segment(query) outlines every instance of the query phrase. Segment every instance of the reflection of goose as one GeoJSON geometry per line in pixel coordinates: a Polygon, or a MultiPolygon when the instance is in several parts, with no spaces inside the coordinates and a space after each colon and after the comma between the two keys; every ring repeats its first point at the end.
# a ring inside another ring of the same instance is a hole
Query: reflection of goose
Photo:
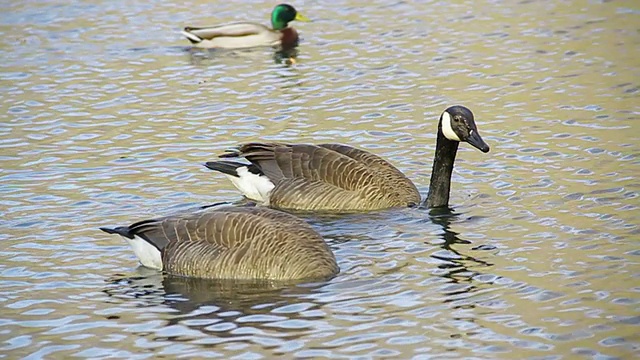
{"type": "Polygon", "coordinates": [[[187,313],[201,306],[214,305],[220,308],[224,311],[245,309],[242,313],[249,313],[248,309],[256,305],[269,304],[276,306],[284,304],[303,302],[307,296],[325,284],[324,282],[313,284],[308,283],[304,286],[283,282],[247,281],[216,279],[207,279],[189,278],[166,275],[161,283],[167,296],[167,302],[182,313],[187,313]],[[182,300],[173,302],[174,296],[179,296],[182,300]]]}
{"type": "MultiPolygon", "coordinates": [[[[307,328],[322,325],[326,315],[321,311],[314,314],[313,310],[318,309],[325,305],[325,301],[318,300],[326,291],[327,282],[307,283],[300,285],[283,282],[250,281],[203,279],[173,276],[156,272],[150,274],[145,267],[140,267],[136,269],[140,276],[116,276],[103,290],[108,302],[159,309],[168,314],[162,318],[167,321],[166,328],[176,324],[189,329],[185,336],[172,337],[171,342],[190,341],[193,330],[208,334],[222,342],[226,338],[236,338],[244,336],[236,332],[237,327],[250,327],[259,332],[270,333],[275,330],[281,337],[300,336],[301,327],[307,328]],[[165,306],[175,311],[167,312],[165,306]],[[256,319],[251,319],[252,315],[258,315],[256,319]],[[261,317],[268,314],[269,318],[261,317]]],[[[154,339],[163,341],[164,335],[156,335],[154,339]]]]}
{"type": "MultiPolygon", "coordinates": [[[[480,274],[480,268],[487,268],[493,266],[493,263],[481,259],[468,254],[464,251],[456,250],[453,245],[462,244],[467,245],[472,243],[470,241],[460,238],[458,233],[450,229],[451,221],[456,221],[461,215],[448,208],[430,209],[429,217],[432,222],[442,227],[443,231],[441,235],[443,242],[440,246],[442,250],[432,254],[431,257],[441,261],[438,266],[439,268],[447,271],[441,274],[442,277],[450,279],[455,283],[462,282],[467,282],[471,283],[474,277],[480,274]]],[[[461,292],[471,292],[476,290],[475,286],[465,289],[461,292]]],[[[477,250],[478,246],[471,249],[477,250]]]]}
{"type": "MultiPolygon", "coordinates": [[[[333,144],[310,145],[306,144],[281,144],[249,143],[241,146],[236,150],[220,156],[224,158],[245,158],[250,164],[228,161],[215,161],[205,163],[208,168],[224,173],[246,197],[276,208],[290,210],[307,210],[347,212],[419,205],[420,195],[415,185],[395,167],[377,155],[345,145],[333,144]]],[[[429,207],[440,207],[448,205],[452,172],[459,142],[465,141],[483,152],[489,152],[489,147],[479,135],[472,112],[464,106],[451,106],[443,112],[439,122],[435,155],[428,196],[424,204],[429,207]]]]}
{"type": "Polygon", "coordinates": [[[336,275],[339,270],[335,257],[321,236],[302,220],[292,215],[267,208],[232,206],[210,208],[202,212],[141,221],[128,226],[100,229],[108,233],[121,235],[129,242],[142,265],[176,275],[204,278],[267,280],[324,279],[336,275]]]}
{"type": "Polygon", "coordinates": [[[272,29],[260,24],[247,22],[236,23],[207,27],[186,27],[182,33],[194,46],[206,48],[231,48],[235,49],[244,48],[266,46],[280,46],[289,48],[297,45],[298,39],[298,35],[295,29],[288,26],[289,22],[296,20],[299,21],[310,21],[306,17],[298,13],[292,6],[285,4],[279,4],[273,10],[271,16],[272,29]]]}

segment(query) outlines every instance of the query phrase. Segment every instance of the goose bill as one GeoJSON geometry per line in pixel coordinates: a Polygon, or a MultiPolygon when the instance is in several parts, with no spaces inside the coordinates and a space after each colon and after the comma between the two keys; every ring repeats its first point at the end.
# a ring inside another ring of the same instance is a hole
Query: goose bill
{"type": "Polygon", "coordinates": [[[490,148],[484,141],[481,137],[477,131],[471,131],[469,136],[466,141],[471,145],[476,148],[485,153],[489,152],[490,148]]]}

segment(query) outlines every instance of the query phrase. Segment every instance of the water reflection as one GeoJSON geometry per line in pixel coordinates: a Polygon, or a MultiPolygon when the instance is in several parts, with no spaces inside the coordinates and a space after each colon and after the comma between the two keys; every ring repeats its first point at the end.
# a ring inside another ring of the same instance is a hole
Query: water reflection
{"type": "MultiPolygon", "coordinates": [[[[192,358],[425,358],[431,355],[458,358],[632,358],[638,351],[638,240],[640,234],[638,138],[638,16],[628,3],[611,1],[569,2],[504,2],[489,9],[480,2],[439,2],[438,12],[420,2],[374,2],[364,6],[348,1],[337,7],[323,1],[305,5],[316,20],[306,26],[296,65],[274,64],[287,57],[269,49],[191,54],[177,33],[180,24],[236,14],[235,2],[218,2],[212,15],[210,2],[115,2],[59,3],[27,0],[8,2],[0,17],[4,26],[2,96],[0,207],[3,247],[0,252],[1,352],[11,358],[187,357],[192,358]],[[205,202],[234,201],[239,198],[226,179],[211,176],[197,164],[233,145],[249,141],[342,142],[373,150],[394,162],[409,177],[426,185],[434,144],[432,115],[453,102],[474,105],[496,150],[489,158],[468,152],[456,162],[453,217],[414,209],[332,218],[308,218],[336,252],[342,272],[337,278],[308,293],[299,289],[265,290],[264,306],[215,298],[212,305],[183,289],[167,296],[162,274],[131,269],[137,262],[126,242],[99,235],[97,226],[156,216],[205,202]],[[245,326],[236,312],[252,313],[248,317],[286,314],[297,321],[312,317],[297,333],[280,328],[290,325],[275,316],[256,326],[245,326]],[[105,287],[104,278],[114,273],[128,274],[105,287]],[[178,333],[193,342],[158,341],[178,333]],[[282,346],[280,335],[300,338],[282,346]],[[222,345],[216,331],[232,336],[222,345]],[[271,305],[283,298],[293,307],[271,305]],[[223,312],[218,306],[240,309],[223,312]]],[[[250,6],[248,16],[259,18],[265,9],[250,6]]]]}
{"type": "Polygon", "coordinates": [[[324,318],[324,313],[318,310],[322,304],[313,299],[313,294],[320,292],[325,283],[289,284],[283,283],[197,279],[171,276],[158,273],[152,274],[145,269],[137,269],[142,276],[114,277],[103,292],[108,295],[108,302],[120,303],[123,301],[129,303],[134,299],[145,301],[143,306],[151,308],[164,307],[171,310],[161,328],[154,333],[153,340],[188,341],[206,334],[213,336],[207,343],[216,343],[245,336],[251,337],[251,341],[257,341],[254,337],[278,331],[278,339],[290,339],[299,337],[301,329],[313,328],[318,325],[315,321],[324,318]]]}
{"type": "Polygon", "coordinates": [[[202,279],[173,276],[157,272],[140,266],[136,271],[139,274],[132,276],[114,275],[108,282],[108,287],[102,291],[111,298],[125,299],[145,299],[149,301],[149,305],[168,305],[182,315],[186,315],[203,306],[216,306],[217,312],[234,311],[249,311],[257,305],[290,303],[289,298],[308,294],[318,289],[324,283],[308,283],[304,284],[264,281],[238,281],[202,279]]]}
{"type": "MultiPolygon", "coordinates": [[[[463,251],[455,249],[455,245],[468,245],[473,243],[468,240],[461,239],[458,232],[451,230],[451,223],[456,222],[463,221],[464,214],[455,212],[452,208],[446,207],[428,210],[430,219],[433,223],[441,226],[443,230],[441,237],[443,241],[440,245],[441,250],[435,252],[430,256],[443,262],[438,265],[438,268],[445,271],[439,275],[450,283],[462,285],[463,286],[453,286],[450,291],[445,291],[445,303],[458,301],[462,298],[468,297],[480,289],[474,280],[477,276],[487,272],[489,267],[493,266],[492,263],[464,253],[463,251]]],[[[472,308],[476,306],[472,302],[463,304],[465,308],[472,308]]]]}
{"type": "Polygon", "coordinates": [[[303,297],[318,289],[323,283],[298,284],[288,283],[237,281],[202,281],[198,279],[169,276],[164,276],[162,284],[167,298],[167,303],[182,314],[187,314],[200,307],[214,305],[222,311],[249,311],[259,305],[258,309],[264,309],[266,305],[275,306],[283,304],[292,304],[291,300],[303,297]]]}
{"type": "MultiPolygon", "coordinates": [[[[458,256],[454,259],[440,255],[434,255],[432,257],[444,259],[446,258],[455,261],[467,261],[484,266],[492,266],[493,264],[473,257],[469,255],[465,255],[453,248],[453,246],[457,244],[468,245],[473,243],[469,240],[461,239],[458,232],[451,230],[451,224],[454,222],[464,221],[464,214],[460,213],[456,213],[454,209],[449,207],[442,207],[440,208],[428,209],[429,214],[429,218],[433,223],[442,226],[443,232],[441,235],[443,242],[441,246],[443,250],[450,252],[458,256]]],[[[488,250],[493,249],[492,245],[482,244],[484,245],[478,245],[473,248],[475,250],[488,250]]]]}
{"type": "Polygon", "coordinates": [[[213,59],[224,59],[227,61],[231,60],[235,62],[240,63],[245,61],[260,62],[267,58],[267,52],[271,53],[271,58],[275,64],[290,67],[297,63],[297,59],[299,55],[299,47],[282,48],[278,48],[271,51],[264,48],[242,49],[220,49],[210,48],[182,47],[183,51],[189,55],[189,64],[198,66],[208,65],[213,59]]]}
{"type": "Polygon", "coordinates": [[[296,63],[296,60],[299,54],[298,47],[294,47],[290,48],[285,48],[278,50],[274,52],[273,59],[276,64],[284,64],[290,66],[296,63]]]}

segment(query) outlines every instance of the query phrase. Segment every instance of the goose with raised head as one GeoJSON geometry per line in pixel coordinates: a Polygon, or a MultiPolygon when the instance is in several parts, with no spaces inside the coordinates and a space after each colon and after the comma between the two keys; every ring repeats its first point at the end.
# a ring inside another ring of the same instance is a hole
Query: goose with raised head
{"type": "MultiPolygon", "coordinates": [[[[345,145],[335,144],[319,144],[248,143],[219,156],[223,158],[245,158],[250,164],[226,160],[207,162],[205,167],[225,174],[246,197],[274,208],[285,210],[343,212],[375,210],[396,207],[418,206],[421,198],[416,186],[401,171],[382,158],[369,152],[345,145]]],[[[459,143],[466,142],[485,153],[489,151],[489,147],[479,135],[472,111],[463,106],[451,106],[442,113],[439,120],[434,161],[428,196],[424,203],[428,208],[448,206],[452,172],[459,143]]]]}
{"type": "Polygon", "coordinates": [[[110,234],[119,234],[127,240],[143,266],[163,271],[173,275],[201,278],[244,280],[264,280],[285,281],[311,279],[327,279],[337,275],[339,269],[334,255],[321,236],[304,221],[292,215],[279,211],[262,207],[234,206],[215,206],[204,211],[182,216],[173,216],[141,221],[128,226],[100,229],[110,234]]]}
{"type": "Polygon", "coordinates": [[[297,31],[288,24],[293,21],[301,21],[306,22],[311,20],[298,12],[293,6],[286,4],[279,4],[273,10],[271,14],[271,22],[272,28],[256,23],[246,22],[242,22],[206,27],[186,27],[182,33],[194,46],[204,48],[220,48],[235,49],[268,46],[280,46],[286,48],[290,48],[296,46],[299,38],[297,31]]]}

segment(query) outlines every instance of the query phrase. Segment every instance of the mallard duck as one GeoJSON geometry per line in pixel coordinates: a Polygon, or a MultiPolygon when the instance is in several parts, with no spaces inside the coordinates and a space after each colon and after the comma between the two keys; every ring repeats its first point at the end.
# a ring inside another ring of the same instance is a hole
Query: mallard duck
{"type": "Polygon", "coordinates": [[[119,234],[127,240],[143,266],[163,271],[173,275],[202,278],[245,280],[273,280],[280,281],[330,278],[338,273],[339,269],[334,255],[321,236],[304,221],[290,214],[267,208],[244,206],[212,206],[202,212],[141,221],[128,226],[100,229],[110,234],[119,234]]]}
{"type": "Polygon", "coordinates": [[[295,8],[287,4],[280,4],[275,7],[271,14],[271,19],[272,29],[260,24],[247,22],[235,23],[209,27],[186,27],[182,33],[193,44],[197,47],[210,48],[228,48],[232,49],[268,46],[294,47],[298,41],[298,34],[294,28],[288,26],[289,22],[296,20],[306,22],[310,20],[303,15],[297,12],[295,8]]]}
{"type": "MultiPolygon", "coordinates": [[[[221,172],[229,177],[233,184],[247,197],[271,207],[286,210],[345,212],[373,210],[396,207],[416,206],[420,204],[421,198],[417,188],[402,172],[382,158],[369,152],[341,144],[322,144],[318,145],[304,144],[249,143],[219,156],[223,158],[245,158],[250,164],[233,161],[212,161],[205,164],[207,168],[221,172]]],[[[485,153],[490,149],[478,132],[473,113],[465,106],[451,106],[442,113],[439,120],[435,153],[428,196],[423,205],[431,208],[448,206],[452,172],[459,142],[466,142],[485,153]]]]}

